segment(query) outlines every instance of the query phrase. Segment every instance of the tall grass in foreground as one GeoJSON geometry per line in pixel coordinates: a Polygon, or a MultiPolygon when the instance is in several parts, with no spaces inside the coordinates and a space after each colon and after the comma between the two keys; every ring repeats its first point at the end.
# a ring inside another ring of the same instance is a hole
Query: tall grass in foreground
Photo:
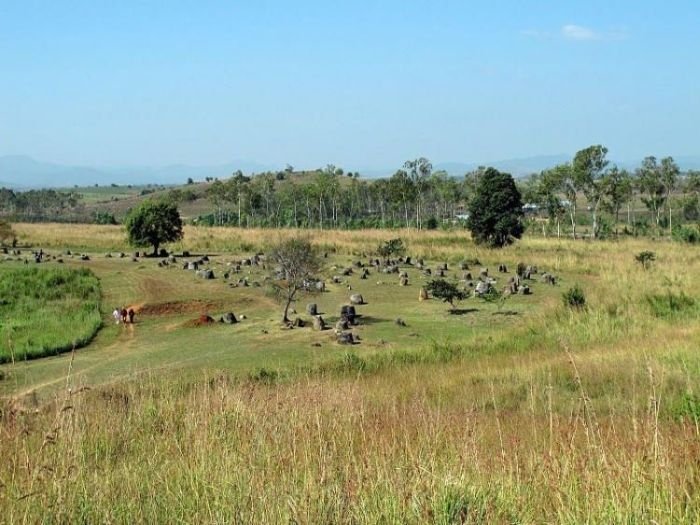
{"type": "Polygon", "coordinates": [[[0,363],[48,356],[71,350],[89,343],[101,326],[100,301],[101,296],[99,282],[93,273],[88,269],[44,268],[0,268],[0,363]]]}
{"type": "Polygon", "coordinates": [[[538,523],[696,523],[700,518],[700,443],[697,421],[663,409],[669,388],[659,376],[663,369],[642,359],[606,362],[620,377],[620,385],[604,383],[604,397],[590,361],[580,368],[578,358],[557,368],[567,379],[530,368],[474,370],[470,363],[409,366],[367,375],[298,378],[296,382],[231,382],[222,374],[207,374],[194,383],[150,377],[134,382],[74,392],[35,413],[18,411],[7,401],[0,412],[4,460],[0,464],[0,507],[7,522],[86,523],[176,523],[538,523]]]}

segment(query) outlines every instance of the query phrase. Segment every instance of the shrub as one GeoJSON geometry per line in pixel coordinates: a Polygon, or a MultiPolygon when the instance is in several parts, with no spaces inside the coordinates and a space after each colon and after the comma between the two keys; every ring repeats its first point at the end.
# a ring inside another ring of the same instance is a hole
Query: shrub
{"type": "Polygon", "coordinates": [[[656,259],[655,253],[651,251],[643,251],[635,256],[635,260],[640,263],[645,270],[650,266],[651,262],[656,259]]]}
{"type": "Polygon", "coordinates": [[[691,297],[687,296],[684,292],[674,293],[669,291],[665,294],[647,294],[646,301],[650,308],[652,313],[655,317],[664,318],[674,317],[694,307],[696,301],[691,297]]]}
{"type": "Polygon", "coordinates": [[[686,226],[682,226],[673,230],[673,235],[674,239],[683,242],[690,244],[696,244],[700,243],[700,230],[696,227],[686,226]]]}
{"type": "Polygon", "coordinates": [[[565,306],[573,309],[581,309],[585,308],[586,302],[585,294],[579,285],[575,285],[571,288],[563,293],[563,302],[565,306]]]}
{"type": "Polygon", "coordinates": [[[270,370],[263,367],[261,367],[256,370],[248,374],[248,378],[250,381],[263,383],[268,384],[274,383],[278,378],[278,372],[274,370],[270,370]]]}

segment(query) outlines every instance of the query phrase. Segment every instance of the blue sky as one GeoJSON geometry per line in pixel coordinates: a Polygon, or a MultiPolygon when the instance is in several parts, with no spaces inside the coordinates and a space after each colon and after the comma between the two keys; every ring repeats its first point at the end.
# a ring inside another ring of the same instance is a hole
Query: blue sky
{"type": "Polygon", "coordinates": [[[330,163],[347,167],[398,167],[405,159],[423,155],[434,161],[483,161],[572,152],[593,143],[606,144],[615,159],[635,160],[647,155],[699,155],[697,127],[700,122],[700,2],[694,1],[432,1],[282,1],[226,2],[188,1],[136,2],[0,1],[0,154],[26,154],[42,160],[73,164],[114,165],[216,164],[239,159],[309,168],[330,163]]]}

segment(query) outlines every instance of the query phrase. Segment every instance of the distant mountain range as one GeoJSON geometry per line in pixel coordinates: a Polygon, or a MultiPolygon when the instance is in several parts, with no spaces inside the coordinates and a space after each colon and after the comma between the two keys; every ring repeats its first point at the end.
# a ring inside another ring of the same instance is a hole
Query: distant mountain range
{"type": "Polygon", "coordinates": [[[275,167],[242,160],[221,165],[207,166],[174,165],[159,167],[140,166],[134,167],[105,167],[71,166],[39,161],[27,156],[11,155],[13,156],[0,156],[0,186],[21,189],[47,187],[64,187],[118,184],[122,185],[131,184],[135,185],[146,184],[184,184],[188,178],[201,181],[207,177],[227,177],[239,169],[245,173],[261,172],[276,168],[275,167]]]}
{"type": "MultiPolygon", "coordinates": [[[[0,157],[0,187],[19,189],[83,186],[117,184],[121,185],[164,184],[184,184],[188,178],[198,181],[210,177],[226,178],[238,169],[247,174],[280,169],[284,167],[243,160],[235,160],[225,164],[206,166],[174,165],[159,167],[146,166],[124,167],[106,167],[72,166],[39,161],[27,156],[13,155],[0,157]]],[[[570,160],[572,156],[561,154],[476,163],[452,162],[439,162],[434,164],[434,170],[444,170],[454,176],[460,176],[481,166],[491,166],[519,177],[528,175],[570,160]]],[[[680,156],[674,158],[682,170],[700,169],[700,156],[680,156]]],[[[373,178],[389,176],[395,172],[396,168],[379,169],[369,168],[356,170],[364,177],[373,178]]],[[[633,170],[640,165],[641,160],[632,162],[612,162],[623,168],[633,170]]]]}

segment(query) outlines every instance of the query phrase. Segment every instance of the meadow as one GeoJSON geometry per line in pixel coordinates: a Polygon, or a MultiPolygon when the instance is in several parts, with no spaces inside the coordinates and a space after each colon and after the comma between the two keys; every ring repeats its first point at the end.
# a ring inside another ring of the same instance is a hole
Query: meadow
{"type": "Polygon", "coordinates": [[[99,283],[93,273],[86,269],[68,269],[55,267],[48,269],[33,267],[12,267],[8,265],[0,265],[0,359],[0,364],[53,355],[86,345],[92,340],[101,326],[100,301],[101,297],[99,283]]]}
{"type": "MultiPolygon", "coordinates": [[[[229,261],[264,250],[273,240],[269,232],[187,227],[184,242],[173,249],[209,254],[217,279],[202,280],[178,266],[157,267],[157,260],[104,257],[106,250],[127,250],[120,228],[16,225],[21,240],[48,250],[89,250],[92,260],[66,259],[66,266],[88,268],[101,279],[105,320],[116,304],[140,307],[135,326],[107,324],[89,346],[68,355],[2,366],[0,432],[2,444],[0,507],[6,522],[413,523],[694,523],[700,520],[700,376],[698,296],[693,283],[700,266],[699,248],[649,238],[599,242],[528,238],[499,252],[478,248],[464,232],[313,231],[310,238],[329,255],[323,273],[327,279],[392,236],[403,238],[412,257],[425,257],[431,267],[447,261],[452,279],[460,261],[471,260],[472,271],[523,262],[558,275],[556,287],[533,279],[531,296],[512,296],[502,306],[472,298],[460,303],[461,315],[450,314],[444,302],[417,300],[424,279],[415,268],[408,268],[410,285],[401,288],[391,275],[374,274],[364,282],[354,275],[312,299],[332,324],[351,287],[369,302],[360,308],[359,345],[339,346],[329,333],[280,327],[281,309],[257,286],[231,288],[222,277],[229,261]],[[215,317],[229,310],[246,317],[237,325],[192,326],[191,321],[206,311],[215,317]],[[564,305],[561,294],[577,283],[586,295],[586,308],[572,309],[564,305]],[[644,249],[658,256],[647,270],[634,257],[644,249]]],[[[263,282],[264,270],[251,267],[248,280],[263,282]]],[[[306,299],[295,307],[303,318],[306,299]]]]}

